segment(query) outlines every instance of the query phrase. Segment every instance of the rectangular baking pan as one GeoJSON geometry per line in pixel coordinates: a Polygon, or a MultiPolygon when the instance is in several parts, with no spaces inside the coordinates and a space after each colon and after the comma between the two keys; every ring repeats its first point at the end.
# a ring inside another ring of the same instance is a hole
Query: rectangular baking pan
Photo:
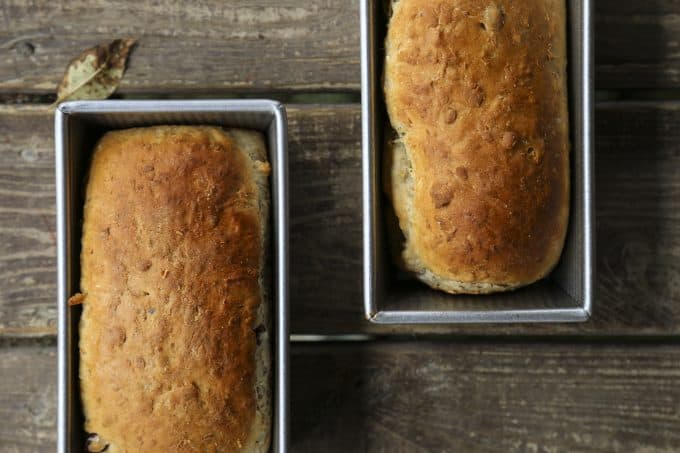
{"type": "Polygon", "coordinates": [[[57,198],[58,268],[58,453],[80,452],[84,450],[83,416],[81,411],[78,370],[78,328],[81,306],[68,306],[67,299],[79,289],[79,265],[84,179],[94,145],[104,132],[113,129],[164,124],[190,124],[248,128],[262,131],[267,139],[269,157],[272,168],[272,248],[271,252],[273,267],[272,315],[273,337],[273,397],[272,452],[285,453],[288,449],[288,215],[287,121],[284,108],[278,102],[262,100],[231,101],[217,100],[194,101],[79,101],[63,103],[56,109],[55,120],[56,186],[57,198]]]}
{"type": "Polygon", "coordinates": [[[588,320],[591,312],[594,287],[593,94],[592,0],[567,0],[568,16],[568,79],[571,134],[571,208],[569,228],[561,260],[549,277],[528,287],[508,293],[480,296],[451,295],[431,289],[424,284],[399,277],[389,258],[384,215],[385,204],[389,203],[381,191],[381,155],[385,129],[388,125],[381,85],[384,39],[388,20],[387,13],[389,0],[360,0],[362,112],[363,220],[364,306],[366,318],[371,322],[389,324],[448,323],[573,322],[588,320]]]}

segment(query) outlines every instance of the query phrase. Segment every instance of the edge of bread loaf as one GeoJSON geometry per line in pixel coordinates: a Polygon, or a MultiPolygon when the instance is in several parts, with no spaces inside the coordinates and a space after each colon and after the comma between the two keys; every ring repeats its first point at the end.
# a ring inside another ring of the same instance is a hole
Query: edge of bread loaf
{"type": "Polygon", "coordinates": [[[261,170],[260,165],[267,165],[266,149],[262,134],[258,132],[240,129],[227,129],[223,132],[232,137],[239,150],[246,153],[251,163],[252,177],[259,190],[258,205],[260,221],[262,242],[260,262],[259,284],[261,292],[261,302],[258,306],[256,324],[265,326],[264,330],[260,333],[255,355],[255,384],[256,412],[250,435],[244,446],[244,451],[265,452],[269,451],[271,426],[271,395],[270,372],[271,364],[270,335],[271,325],[269,317],[269,302],[268,283],[270,279],[270,264],[268,259],[269,243],[269,217],[270,207],[269,172],[261,170]]]}
{"type": "MultiPolygon", "coordinates": [[[[404,236],[404,242],[402,252],[397,264],[406,270],[415,274],[416,278],[434,288],[453,294],[484,294],[514,290],[523,286],[527,283],[498,284],[485,282],[466,282],[452,279],[442,278],[427,268],[409,242],[409,235],[413,213],[414,183],[412,163],[408,148],[404,142],[405,138],[404,125],[390,118],[390,122],[397,134],[396,138],[388,141],[384,158],[384,188],[391,201],[401,230],[404,236]]],[[[385,92],[389,90],[390,80],[385,70],[383,76],[383,84],[385,92]]],[[[392,0],[389,4],[389,16],[399,4],[399,0],[392,0]]],[[[389,42],[386,38],[385,47],[386,56],[389,56],[389,42]]]]}
{"type": "Polygon", "coordinates": [[[413,272],[418,279],[432,287],[454,294],[485,294],[512,290],[525,285],[520,282],[509,284],[499,284],[484,282],[467,282],[439,277],[425,266],[418,255],[409,244],[409,234],[411,230],[411,220],[413,216],[414,181],[412,163],[408,153],[408,148],[399,137],[387,142],[384,160],[384,190],[392,201],[392,205],[405,240],[398,265],[409,271],[413,272]]]}

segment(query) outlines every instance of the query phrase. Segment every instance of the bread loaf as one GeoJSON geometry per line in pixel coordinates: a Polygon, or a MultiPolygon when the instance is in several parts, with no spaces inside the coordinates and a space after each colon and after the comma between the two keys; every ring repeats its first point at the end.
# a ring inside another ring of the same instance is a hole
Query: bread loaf
{"type": "Polygon", "coordinates": [[[508,290],[529,284],[547,275],[559,260],[566,232],[569,212],[569,149],[566,77],[565,0],[394,0],[385,46],[384,92],[388,116],[397,136],[386,145],[384,183],[404,236],[401,264],[430,286],[452,293],[486,293],[508,290]]]}
{"type": "Polygon", "coordinates": [[[257,132],[209,127],[161,126],[109,132],[96,145],[87,183],[82,240],[81,268],[82,316],[80,322],[80,383],[89,451],[124,452],[197,452],[268,451],[270,432],[270,361],[266,266],[269,201],[268,179],[269,169],[263,137],[257,132]]]}

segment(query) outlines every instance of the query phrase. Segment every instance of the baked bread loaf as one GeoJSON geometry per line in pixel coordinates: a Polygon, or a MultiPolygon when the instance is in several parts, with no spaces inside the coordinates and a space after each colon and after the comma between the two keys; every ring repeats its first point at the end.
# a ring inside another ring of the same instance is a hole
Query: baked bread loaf
{"type": "Polygon", "coordinates": [[[269,348],[266,261],[269,198],[268,179],[269,169],[263,137],[257,132],[221,129],[216,127],[163,126],[108,132],[96,145],[86,190],[81,259],[80,381],[89,451],[124,452],[268,452],[270,435],[270,352],[269,348]]]}
{"type": "Polygon", "coordinates": [[[569,212],[569,149],[566,77],[565,0],[394,0],[386,41],[384,88],[387,111],[396,136],[385,148],[384,182],[404,236],[401,264],[430,286],[452,293],[486,293],[508,290],[529,284],[547,275],[559,260],[566,232],[569,212]]]}

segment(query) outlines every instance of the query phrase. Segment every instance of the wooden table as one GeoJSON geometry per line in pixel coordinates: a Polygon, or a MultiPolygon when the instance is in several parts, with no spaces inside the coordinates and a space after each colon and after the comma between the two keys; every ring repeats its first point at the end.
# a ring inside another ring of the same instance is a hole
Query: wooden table
{"type": "Polygon", "coordinates": [[[55,214],[52,112],[53,92],[69,59],[94,44],[129,35],[141,38],[117,96],[124,98],[272,97],[287,103],[289,111],[291,204],[292,450],[315,452],[395,451],[680,452],[680,101],[680,55],[680,2],[676,0],[596,0],[596,115],[597,293],[592,322],[574,325],[383,327],[364,322],[361,305],[360,139],[358,9],[357,1],[327,0],[149,1],[60,0],[32,2],[1,0],[0,15],[0,452],[54,451],[56,391],[55,214]]]}

